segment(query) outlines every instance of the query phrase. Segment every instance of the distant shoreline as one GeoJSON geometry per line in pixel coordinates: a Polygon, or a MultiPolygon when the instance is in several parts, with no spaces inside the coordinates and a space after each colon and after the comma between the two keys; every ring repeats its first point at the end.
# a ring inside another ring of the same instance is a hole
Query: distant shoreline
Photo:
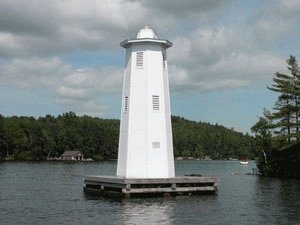
{"type": "MultiPolygon", "coordinates": [[[[117,161],[117,159],[99,160],[70,160],[54,159],[50,159],[32,160],[20,160],[6,159],[2,159],[0,162],[96,162],[113,161],[117,161]]],[[[191,157],[187,158],[178,157],[173,160],[175,161],[240,161],[237,159],[207,159],[191,158],[193,159],[189,158],[191,157]]],[[[255,161],[254,159],[252,160],[247,160],[250,161],[255,161]]]]}

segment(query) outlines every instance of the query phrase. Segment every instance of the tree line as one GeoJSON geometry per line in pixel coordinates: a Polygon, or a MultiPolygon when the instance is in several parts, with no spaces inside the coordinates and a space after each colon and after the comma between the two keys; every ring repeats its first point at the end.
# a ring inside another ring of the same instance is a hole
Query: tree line
{"type": "Polygon", "coordinates": [[[262,175],[278,177],[300,177],[299,169],[300,163],[300,149],[299,147],[300,133],[299,129],[300,125],[299,115],[300,117],[300,72],[296,58],[291,55],[286,61],[290,74],[284,74],[277,72],[274,74],[272,86],[266,88],[279,94],[274,106],[272,112],[265,109],[258,121],[250,130],[255,134],[256,144],[258,153],[257,166],[258,170],[262,175]]]}
{"type": "MultiPolygon", "coordinates": [[[[86,158],[92,158],[96,160],[106,160],[117,159],[120,121],[116,119],[107,119],[95,118],[87,116],[78,116],[73,112],[68,112],[56,117],[49,115],[37,119],[33,117],[18,116],[6,117],[0,115],[0,159],[21,160],[45,160],[48,158],[59,157],[66,151],[80,151],[84,154],[86,158]]],[[[217,124],[213,125],[203,122],[190,121],[180,117],[172,116],[172,121],[174,152],[175,157],[189,157],[202,158],[207,155],[213,159],[225,159],[245,157],[254,158],[256,155],[255,143],[254,138],[247,134],[246,135],[224,127],[217,124]]]]}

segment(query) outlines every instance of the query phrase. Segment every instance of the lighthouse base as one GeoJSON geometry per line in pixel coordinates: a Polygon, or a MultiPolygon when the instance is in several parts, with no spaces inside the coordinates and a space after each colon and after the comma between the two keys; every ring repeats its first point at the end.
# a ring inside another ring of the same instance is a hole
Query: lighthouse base
{"type": "Polygon", "coordinates": [[[219,178],[215,178],[192,176],[188,176],[169,178],[160,178],[156,179],[142,178],[128,178],[108,176],[85,176],[84,179],[83,189],[85,193],[90,194],[95,194],[103,196],[111,197],[115,196],[120,198],[139,197],[166,196],[191,195],[218,194],[218,185],[220,181],[219,178]]]}

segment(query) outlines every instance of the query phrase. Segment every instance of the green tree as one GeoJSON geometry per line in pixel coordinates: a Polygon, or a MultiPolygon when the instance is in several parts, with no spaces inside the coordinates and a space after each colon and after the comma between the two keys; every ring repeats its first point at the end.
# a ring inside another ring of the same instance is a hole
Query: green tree
{"type": "MultiPolygon", "coordinates": [[[[83,152],[86,157],[90,157],[96,159],[117,159],[120,120],[95,118],[87,116],[79,117],[73,112],[68,112],[56,117],[49,115],[37,119],[33,117],[15,117],[6,117],[0,116],[0,157],[5,158],[11,158],[15,160],[43,160],[49,157],[59,157],[67,150],[78,150],[83,152]]],[[[207,156],[214,156],[214,158],[223,159],[235,156],[246,156],[250,152],[254,152],[253,138],[251,137],[219,125],[213,125],[203,122],[190,121],[180,117],[172,116],[173,142],[175,157],[186,156],[200,157],[207,156]]]]}
{"type": "Polygon", "coordinates": [[[25,133],[21,127],[20,128],[19,119],[16,117],[12,117],[7,119],[6,118],[4,125],[4,131],[3,142],[6,147],[6,155],[7,157],[11,157],[13,159],[18,159],[18,157],[19,153],[28,151],[27,142],[27,138],[25,133]]]}
{"type": "Polygon", "coordinates": [[[290,75],[278,73],[279,72],[275,73],[275,77],[273,79],[274,84],[272,84],[272,87],[268,87],[269,90],[280,93],[280,94],[274,108],[275,112],[267,116],[268,119],[272,121],[272,126],[270,127],[276,135],[276,140],[282,144],[282,150],[290,145],[292,138],[299,140],[299,126],[300,98],[300,74],[298,64],[295,57],[291,55],[289,59],[286,61],[288,65],[287,67],[291,73],[290,75]]]}
{"type": "Polygon", "coordinates": [[[2,160],[6,155],[6,147],[4,137],[5,139],[5,129],[4,127],[5,119],[0,113],[0,160],[2,160]]]}
{"type": "MultiPolygon", "coordinates": [[[[262,173],[266,175],[270,173],[272,170],[270,163],[270,161],[268,165],[268,158],[270,158],[272,151],[271,137],[272,137],[270,129],[269,130],[270,125],[268,119],[264,117],[259,117],[259,120],[256,124],[251,127],[251,131],[255,134],[255,138],[256,148],[258,155],[256,162],[258,170],[262,173]]],[[[264,114],[267,114],[266,110],[264,114]]]]}
{"type": "Polygon", "coordinates": [[[189,150],[185,149],[184,151],[183,149],[182,156],[185,157],[190,157],[190,155],[191,155],[189,150]]]}

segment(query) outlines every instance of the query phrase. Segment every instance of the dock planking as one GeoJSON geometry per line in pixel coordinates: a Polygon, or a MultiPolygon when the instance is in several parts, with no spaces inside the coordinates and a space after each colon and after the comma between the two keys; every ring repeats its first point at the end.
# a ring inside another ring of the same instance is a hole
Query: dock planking
{"type": "Polygon", "coordinates": [[[83,188],[85,193],[96,194],[105,196],[114,195],[118,195],[121,197],[144,197],[156,195],[163,196],[172,195],[170,196],[185,195],[218,194],[218,185],[220,181],[219,178],[202,177],[192,176],[187,176],[168,178],[126,178],[114,176],[85,176],[84,179],[84,183],[83,188]]]}

